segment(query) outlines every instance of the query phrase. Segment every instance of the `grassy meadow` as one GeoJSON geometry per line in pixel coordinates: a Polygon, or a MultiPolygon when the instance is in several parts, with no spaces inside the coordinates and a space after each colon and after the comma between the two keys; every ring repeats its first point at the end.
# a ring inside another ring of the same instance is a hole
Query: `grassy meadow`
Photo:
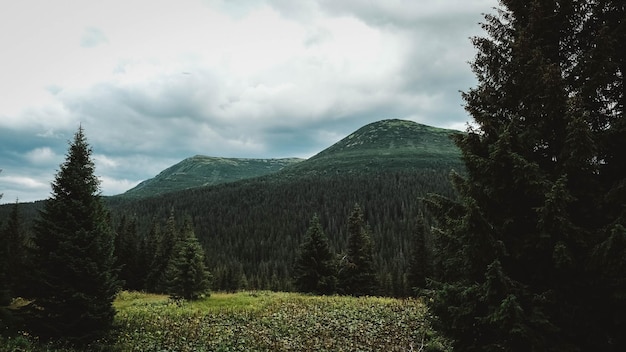
{"type": "MultiPolygon", "coordinates": [[[[210,297],[196,301],[173,301],[166,296],[134,292],[121,292],[115,302],[117,312],[114,331],[109,340],[91,346],[89,350],[100,351],[449,351],[448,344],[431,328],[428,311],[420,300],[371,297],[360,298],[333,296],[325,297],[304,295],[295,293],[260,292],[213,293],[210,297]]],[[[0,344],[1,351],[76,351],[70,348],[40,344],[34,339],[25,334],[9,339],[3,338],[0,344]]]]}

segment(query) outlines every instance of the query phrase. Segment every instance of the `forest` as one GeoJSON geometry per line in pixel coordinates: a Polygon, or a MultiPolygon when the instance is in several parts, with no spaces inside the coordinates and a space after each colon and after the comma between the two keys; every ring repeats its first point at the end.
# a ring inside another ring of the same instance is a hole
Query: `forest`
{"type": "MultiPolygon", "coordinates": [[[[473,122],[465,132],[451,135],[461,154],[456,164],[425,157],[427,167],[400,170],[376,163],[401,165],[410,155],[394,158],[375,157],[371,163],[357,159],[376,147],[346,153],[347,159],[331,164],[326,152],[311,160],[330,167],[314,171],[298,164],[305,172],[275,179],[272,175],[210,187],[196,188],[142,199],[100,198],[88,145],[81,128],[77,133],[67,158],[53,184],[53,196],[47,201],[29,206],[23,213],[33,215],[32,223],[19,215],[22,205],[16,204],[5,218],[0,267],[3,306],[21,292],[35,299],[29,327],[43,337],[58,337],[61,328],[73,334],[64,338],[77,343],[102,337],[114,324],[113,302],[121,287],[151,290],[192,300],[210,293],[206,285],[211,275],[215,289],[235,291],[244,288],[329,292],[345,295],[419,295],[428,305],[429,321],[455,351],[626,351],[626,169],[626,123],[623,73],[626,69],[626,4],[622,1],[504,1],[481,25],[486,35],[472,38],[477,53],[471,65],[478,84],[461,94],[473,122]],[[365,165],[368,172],[340,172],[341,165],[365,165]],[[319,253],[313,261],[302,253],[319,253]],[[325,271],[313,276],[311,267],[325,271]],[[42,284],[46,290],[28,291],[42,284]]],[[[8,309],[1,309],[3,315],[20,320],[8,309]]],[[[372,133],[361,135],[363,141],[376,139],[372,133]]],[[[347,151],[341,144],[330,151],[347,151]]],[[[385,139],[403,140],[393,133],[385,139]]]]}
{"type": "MultiPolygon", "coordinates": [[[[179,219],[190,215],[197,235],[205,250],[208,267],[212,270],[215,290],[266,289],[292,291],[292,266],[312,215],[319,216],[324,231],[328,235],[333,252],[340,257],[346,248],[348,216],[356,203],[364,209],[364,218],[369,226],[373,243],[373,252],[380,295],[399,296],[412,295],[412,287],[407,280],[412,239],[416,229],[417,220],[422,209],[420,199],[433,191],[450,197],[453,192],[447,181],[449,170],[420,172],[405,172],[356,175],[304,177],[296,181],[280,182],[269,178],[235,183],[225,186],[195,189],[140,201],[110,200],[114,218],[119,219],[118,232],[120,238],[127,237],[127,245],[142,249],[154,226],[162,226],[172,209],[179,219]]],[[[146,252],[150,255],[149,247],[136,253],[146,252]]],[[[134,271],[138,273],[145,272],[145,268],[134,271]]],[[[133,289],[143,289],[140,285],[133,289]]]]}

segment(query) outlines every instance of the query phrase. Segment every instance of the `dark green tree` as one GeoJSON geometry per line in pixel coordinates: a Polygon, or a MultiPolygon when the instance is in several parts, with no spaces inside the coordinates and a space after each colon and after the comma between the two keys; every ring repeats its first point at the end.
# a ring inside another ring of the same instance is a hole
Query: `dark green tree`
{"type": "Polygon", "coordinates": [[[132,218],[129,219],[123,215],[116,231],[115,253],[117,264],[120,268],[119,279],[124,282],[124,288],[130,290],[144,290],[144,277],[147,272],[145,266],[142,267],[141,261],[145,254],[142,250],[142,241],[138,234],[136,219],[132,218]]]}
{"type": "Polygon", "coordinates": [[[200,244],[197,239],[190,221],[186,221],[181,232],[182,236],[174,246],[171,259],[170,259],[166,269],[167,289],[169,294],[174,298],[179,298],[193,300],[208,296],[210,295],[209,289],[211,276],[205,265],[205,254],[200,244]]]}
{"type": "Polygon", "coordinates": [[[173,208],[172,210],[171,208],[169,216],[166,221],[165,227],[163,231],[155,233],[157,237],[153,239],[156,241],[156,249],[153,256],[147,278],[147,289],[152,292],[165,293],[168,291],[167,286],[166,270],[169,263],[175,252],[175,246],[181,239],[181,233],[178,231],[173,208]]]}
{"type": "Polygon", "coordinates": [[[455,340],[455,351],[614,351],[626,349],[623,333],[625,329],[626,265],[625,199],[626,131],[623,88],[625,3],[615,1],[516,1],[501,1],[501,7],[495,15],[487,15],[483,25],[488,37],[472,39],[478,51],[472,66],[478,80],[478,86],[463,94],[467,110],[476,122],[467,132],[454,138],[462,151],[467,171],[467,177],[452,176],[460,198],[458,202],[438,196],[430,198],[429,205],[437,219],[437,279],[434,283],[433,311],[439,319],[439,329],[455,340]]]}
{"type": "Polygon", "coordinates": [[[365,222],[363,211],[359,205],[356,203],[348,220],[348,230],[347,251],[345,256],[341,259],[339,273],[339,281],[340,291],[344,294],[359,296],[372,295],[376,293],[376,279],[373,256],[372,243],[370,236],[368,227],[365,222]]]}
{"type": "Polygon", "coordinates": [[[40,316],[34,321],[39,326],[33,326],[42,337],[62,338],[74,343],[85,343],[105,335],[111,326],[115,312],[112,303],[119,289],[114,254],[114,232],[111,227],[107,210],[104,206],[99,194],[99,181],[94,172],[94,164],[91,158],[92,148],[88,145],[82,125],[75,134],[64,163],[60,167],[52,186],[52,195],[46,202],[35,227],[35,243],[37,247],[38,283],[36,302],[40,316]]]}
{"type": "Polygon", "coordinates": [[[417,221],[413,235],[411,246],[410,258],[409,259],[409,268],[407,278],[410,288],[416,293],[426,288],[426,281],[429,265],[428,257],[425,239],[426,239],[426,226],[424,222],[423,216],[420,216],[417,221]]]}
{"type": "Polygon", "coordinates": [[[5,284],[13,296],[30,297],[32,292],[32,286],[30,280],[31,279],[33,246],[32,239],[28,232],[21,215],[19,202],[16,200],[9,215],[6,225],[4,229],[4,234],[7,247],[5,257],[8,264],[7,268],[5,284]]]}
{"type": "Polygon", "coordinates": [[[318,216],[314,215],[310,222],[309,226],[297,257],[294,268],[294,283],[296,288],[299,292],[303,292],[319,294],[331,294],[335,292],[337,287],[337,267],[334,254],[332,253],[326,236],[322,229],[318,216]]]}

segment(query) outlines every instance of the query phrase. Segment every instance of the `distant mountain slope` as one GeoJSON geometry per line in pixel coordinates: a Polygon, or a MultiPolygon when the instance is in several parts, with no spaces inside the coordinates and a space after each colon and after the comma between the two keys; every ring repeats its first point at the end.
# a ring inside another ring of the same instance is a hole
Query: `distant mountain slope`
{"type": "Polygon", "coordinates": [[[197,187],[221,184],[265,175],[276,172],[288,166],[302,161],[303,159],[294,158],[270,159],[225,158],[197,155],[186,159],[164,170],[156,176],[143,182],[120,196],[127,197],[145,197],[197,187]]]}
{"type": "MultiPolygon", "coordinates": [[[[363,127],[308,160],[288,162],[281,170],[261,176],[219,183],[208,187],[196,187],[208,183],[215,172],[224,182],[228,164],[240,173],[249,159],[230,159],[199,157],[190,158],[164,171],[158,176],[137,187],[133,192],[144,192],[154,186],[155,197],[134,196],[105,197],[114,221],[118,224],[125,217],[136,220],[139,240],[147,239],[155,223],[162,223],[174,208],[178,219],[188,215],[193,221],[195,233],[203,245],[214,281],[214,290],[255,289],[290,290],[293,264],[303,237],[314,214],[318,215],[331,246],[336,253],[346,253],[348,217],[356,202],[365,210],[365,218],[370,226],[377,273],[383,295],[405,295],[413,292],[407,281],[406,271],[412,254],[411,245],[419,217],[427,213],[420,199],[432,193],[454,198],[456,194],[448,180],[451,169],[464,173],[459,151],[448,136],[461,132],[436,128],[402,120],[383,120],[363,127]]],[[[259,164],[264,168],[277,161],[269,160],[259,164]]],[[[5,209],[0,205],[0,223],[5,209]]],[[[7,215],[11,206],[5,206],[7,215]]]]}
{"type": "Polygon", "coordinates": [[[433,127],[406,120],[390,119],[368,124],[333,145],[307,160],[286,168],[283,172],[343,173],[387,171],[413,169],[433,169],[455,167],[461,164],[459,149],[449,136],[463,132],[433,127]]]}

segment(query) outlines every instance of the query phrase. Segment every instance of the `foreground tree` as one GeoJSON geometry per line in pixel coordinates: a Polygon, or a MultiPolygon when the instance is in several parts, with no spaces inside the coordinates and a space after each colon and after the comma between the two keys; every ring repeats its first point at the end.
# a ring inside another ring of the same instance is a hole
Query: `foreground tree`
{"type": "Polygon", "coordinates": [[[182,240],[181,233],[177,228],[174,212],[174,209],[170,209],[170,214],[166,222],[164,231],[159,231],[157,226],[153,235],[151,235],[151,240],[156,242],[154,254],[151,260],[150,270],[147,275],[146,281],[147,288],[150,292],[163,293],[168,293],[168,281],[166,274],[168,264],[175,254],[175,246],[182,240]]]}
{"type": "Polygon", "coordinates": [[[455,351],[612,351],[625,350],[626,273],[626,187],[626,123],[623,112],[624,106],[625,33],[623,25],[626,4],[622,1],[517,1],[501,1],[502,9],[495,15],[487,15],[484,27],[489,37],[473,39],[478,51],[473,67],[479,86],[463,94],[468,112],[473,116],[476,126],[456,138],[467,169],[467,177],[452,177],[461,198],[458,203],[441,197],[430,198],[430,207],[438,219],[437,260],[439,274],[434,283],[433,311],[439,318],[439,328],[455,340],[455,351]]]}
{"type": "Polygon", "coordinates": [[[294,283],[298,291],[303,292],[319,294],[330,294],[334,293],[337,287],[337,280],[336,265],[334,256],[330,249],[328,239],[323,231],[318,217],[315,215],[311,220],[304,241],[301,246],[294,268],[294,283]]]}
{"type": "Polygon", "coordinates": [[[413,293],[418,293],[426,288],[426,280],[429,271],[426,245],[425,241],[426,233],[426,227],[423,216],[420,215],[415,228],[411,244],[411,248],[407,278],[409,286],[413,293]]]}
{"type": "Polygon", "coordinates": [[[66,158],[52,184],[52,195],[46,202],[35,227],[35,243],[37,247],[37,263],[39,271],[39,287],[35,303],[40,309],[35,329],[44,338],[61,338],[77,344],[86,343],[105,335],[111,326],[115,312],[112,303],[119,289],[114,254],[114,233],[109,222],[109,216],[99,195],[99,180],[94,174],[94,164],[91,158],[92,150],[87,143],[83,128],[79,127],[70,146],[66,158]]]}
{"type": "Polygon", "coordinates": [[[32,267],[32,239],[27,230],[21,215],[19,202],[16,200],[11,211],[3,232],[4,236],[2,242],[6,244],[6,250],[5,259],[8,264],[7,267],[5,285],[13,297],[30,297],[32,293],[32,286],[30,282],[32,267]]]}
{"type": "Polygon", "coordinates": [[[348,220],[348,242],[347,253],[341,260],[339,272],[339,279],[340,291],[345,294],[359,296],[372,295],[376,293],[376,277],[375,273],[372,249],[372,244],[368,229],[365,222],[363,212],[360,206],[356,203],[348,220]]]}
{"type": "Polygon", "coordinates": [[[190,221],[186,221],[181,232],[182,236],[174,246],[172,253],[172,258],[170,259],[166,269],[167,287],[168,293],[174,298],[179,298],[193,300],[208,296],[210,285],[210,274],[205,265],[205,255],[203,250],[195,235],[190,221]]]}

